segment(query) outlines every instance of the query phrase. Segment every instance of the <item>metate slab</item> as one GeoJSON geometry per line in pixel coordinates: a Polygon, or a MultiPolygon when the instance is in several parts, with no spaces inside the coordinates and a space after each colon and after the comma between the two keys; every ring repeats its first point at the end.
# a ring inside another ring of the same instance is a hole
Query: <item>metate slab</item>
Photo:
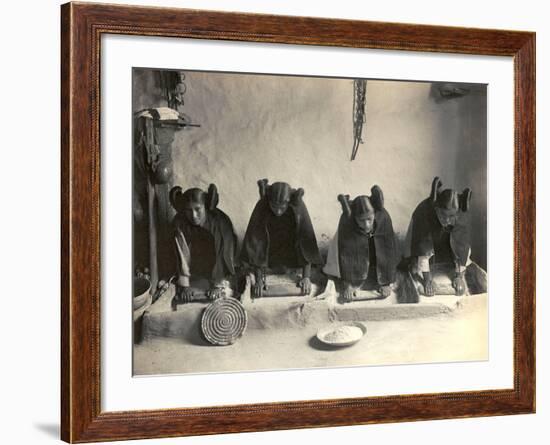
{"type": "MultiPolygon", "coordinates": [[[[461,297],[445,295],[430,297],[422,297],[419,303],[405,304],[394,303],[391,298],[340,303],[336,294],[328,292],[317,297],[279,297],[241,300],[248,314],[248,329],[298,329],[306,327],[319,327],[327,323],[339,321],[377,321],[422,318],[450,313],[465,306],[474,304],[486,299],[480,299],[478,295],[461,297]]],[[[185,338],[192,342],[202,342],[200,335],[200,320],[204,309],[210,301],[194,302],[177,306],[177,310],[173,311],[171,303],[175,291],[171,286],[143,315],[142,328],[143,338],[162,337],[185,338]]]]}

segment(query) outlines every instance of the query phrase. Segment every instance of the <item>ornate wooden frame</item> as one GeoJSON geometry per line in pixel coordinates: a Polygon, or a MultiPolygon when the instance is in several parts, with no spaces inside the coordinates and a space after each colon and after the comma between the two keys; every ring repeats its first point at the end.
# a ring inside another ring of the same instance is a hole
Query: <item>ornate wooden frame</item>
{"type": "Polygon", "coordinates": [[[526,413],[535,412],[535,34],[528,32],[461,28],[313,18],[95,4],[68,3],[61,7],[62,60],[61,119],[62,169],[61,320],[62,335],[61,350],[61,437],[68,443],[283,429],[526,413]],[[514,295],[514,389],[323,400],[146,411],[102,412],[100,406],[100,123],[100,36],[105,33],[352,47],[507,56],[513,56],[515,73],[515,178],[514,295]]]}

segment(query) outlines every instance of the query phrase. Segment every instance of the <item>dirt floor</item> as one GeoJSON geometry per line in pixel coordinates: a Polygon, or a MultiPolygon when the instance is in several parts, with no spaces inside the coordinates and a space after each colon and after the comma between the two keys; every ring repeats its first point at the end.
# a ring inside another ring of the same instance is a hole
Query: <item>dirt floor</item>
{"type": "Polygon", "coordinates": [[[154,338],[134,347],[134,375],[197,373],[253,370],[395,364],[486,360],[488,356],[487,299],[485,295],[476,298],[477,302],[449,313],[425,318],[366,322],[367,332],[359,342],[352,346],[336,349],[323,345],[315,336],[319,326],[307,326],[301,329],[248,329],[242,338],[232,345],[223,347],[216,347],[199,338],[192,341],[172,338],[154,338]]]}

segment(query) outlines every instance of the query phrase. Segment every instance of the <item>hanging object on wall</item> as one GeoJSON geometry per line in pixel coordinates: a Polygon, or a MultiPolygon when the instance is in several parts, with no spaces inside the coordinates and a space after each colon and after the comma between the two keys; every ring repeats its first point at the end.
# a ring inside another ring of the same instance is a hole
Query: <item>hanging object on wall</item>
{"type": "Polygon", "coordinates": [[[185,73],[178,71],[160,71],[160,88],[169,108],[177,110],[184,105],[184,95],[187,88],[185,82],[185,73]]]}
{"type": "Polygon", "coordinates": [[[470,92],[469,88],[462,86],[454,84],[448,83],[440,84],[439,89],[440,96],[445,99],[450,99],[462,97],[468,95],[470,92]]]}
{"type": "Polygon", "coordinates": [[[362,136],[363,126],[366,122],[366,116],[365,112],[366,102],[366,79],[355,79],[354,82],[353,116],[353,133],[354,139],[351,157],[352,162],[355,158],[358,151],[359,145],[364,143],[362,136]]]}
{"type": "Polygon", "coordinates": [[[150,278],[152,289],[156,289],[157,283],[161,278],[167,280],[173,272],[173,264],[172,251],[170,242],[172,214],[168,199],[168,192],[173,173],[172,144],[177,131],[201,126],[192,122],[191,118],[183,112],[185,94],[187,89],[185,72],[173,70],[152,70],[152,79],[157,90],[149,99],[152,106],[135,112],[134,117],[134,230],[141,233],[135,238],[144,240],[134,252],[135,267],[147,267],[150,271],[150,278]]]}
{"type": "Polygon", "coordinates": [[[181,128],[194,127],[199,127],[200,125],[191,123],[191,118],[181,110],[185,104],[184,96],[187,90],[187,86],[185,82],[186,76],[184,72],[178,71],[158,71],[159,86],[167,104],[167,107],[154,109],[157,110],[168,110],[168,115],[171,110],[175,110],[179,116],[175,120],[170,118],[166,119],[161,118],[161,125],[163,126],[175,124],[181,128]]]}
{"type": "MultiPolygon", "coordinates": [[[[167,107],[160,107],[141,110],[134,115],[135,123],[134,143],[135,147],[134,160],[136,167],[136,182],[141,179],[145,184],[146,206],[147,210],[148,246],[148,266],[150,270],[150,280],[152,289],[156,289],[159,278],[158,252],[159,246],[159,215],[164,214],[164,210],[167,206],[167,195],[166,188],[173,175],[173,164],[170,146],[163,149],[159,132],[166,134],[166,128],[169,134],[188,126],[198,127],[198,124],[192,124],[187,116],[177,110],[167,107]]],[[[134,195],[134,216],[139,216],[143,209],[137,195],[134,195]]]]}

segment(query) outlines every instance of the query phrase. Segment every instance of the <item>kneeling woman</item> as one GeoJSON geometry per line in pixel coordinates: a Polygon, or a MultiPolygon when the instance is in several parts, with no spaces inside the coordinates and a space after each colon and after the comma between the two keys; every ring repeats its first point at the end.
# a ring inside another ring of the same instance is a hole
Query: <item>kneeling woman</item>
{"type": "Polygon", "coordinates": [[[301,290],[301,295],[309,295],[312,289],[310,277],[312,265],[318,265],[322,263],[309,213],[303,200],[304,190],[300,188],[296,190],[291,188],[289,184],[282,182],[276,182],[269,186],[267,178],[258,181],[260,197],[251,215],[245,235],[241,255],[242,263],[254,271],[255,281],[253,288],[253,297],[258,298],[268,294],[268,288],[266,280],[266,274],[281,271],[286,272],[290,269],[302,269],[302,274],[297,285],[301,290]]]}
{"type": "Polygon", "coordinates": [[[218,200],[218,194],[215,185],[211,184],[207,193],[197,188],[191,188],[182,193],[181,187],[175,186],[170,193],[170,202],[177,212],[173,222],[177,262],[176,303],[187,303],[191,301],[193,296],[191,281],[205,279],[211,284],[207,294],[211,299],[219,298],[228,285],[228,281],[235,273],[235,264],[236,236],[230,219],[224,212],[217,208],[218,200]]]}
{"type": "Polygon", "coordinates": [[[439,177],[435,177],[433,181],[430,196],[419,203],[413,213],[407,234],[406,243],[406,255],[409,259],[410,269],[412,276],[421,278],[426,296],[434,296],[436,290],[434,285],[431,267],[437,264],[447,266],[447,269],[454,269],[452,277],[452,285],[457,296],[465,295],[467,289],[465,277],[466,268],[471,265],[470,228],[469,208],[471,197],[471,191],[468,187],[460,194],[453,189],[442,189],[442,183],[439,177]]]}
{"type": "Polygon", "coordinates": [[[344,286],[343,297],[344,301],[352,301],[356,291],[364,285],[371,286],[378,290],[384,298],[389,296],[391,292],[391,284],[395,281],[396,267],[396,244],[391,217],[384,207],[383,191],[377,186],[371,188],[371,196],[359,196],[350,201],[349,195],[339,195],[338,199],[343,207],[337,231],[329,246],[327,262],[323,270],[327,275],[339,278],[343,281],[344,286]]]}

